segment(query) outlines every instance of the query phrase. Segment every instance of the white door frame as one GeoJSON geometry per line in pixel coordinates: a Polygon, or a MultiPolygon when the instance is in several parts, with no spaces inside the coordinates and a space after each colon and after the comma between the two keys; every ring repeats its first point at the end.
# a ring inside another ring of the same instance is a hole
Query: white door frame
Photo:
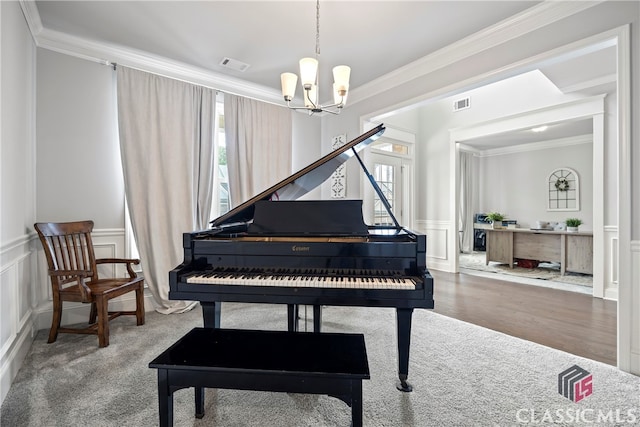
{"type": "Polygon", "coordinates": [[[450,254],[453,272],[459,272],[459,242],[457,238],[459,229],[458,224],[460,156],[460,141],[534,127],[551,123],[579,119],[592,118],[593,122],[593,257],[593,296],[602,298],[606,296],[613,299],[617,297],[617,292],[610,290],[610,295],[605,295],[604,282],[604,273],[606,269],[606,260],[604,246],[604,139],[604,101],[605,95],[599,95],[546,108],[537,110],[450,131],[450,181],[453,185],[451,192],[456,196],[450,199],[451,207],[453,232],[450,237],[448,245],[451,249],[450,254]]]}

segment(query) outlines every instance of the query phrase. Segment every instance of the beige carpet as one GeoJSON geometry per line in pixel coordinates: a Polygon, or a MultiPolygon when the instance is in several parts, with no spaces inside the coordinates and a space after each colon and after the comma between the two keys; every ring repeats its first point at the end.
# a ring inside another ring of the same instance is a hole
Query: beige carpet
{"type": "Polygon", "coordinates": [[[540,263],[538,267],[534,268],[523,268],[516,265],[512,268],[507,264],[491,262],[487,266],[485,260],[485,252],[474,252],[466,254],[460,254],[459,259],[459,267],[467,269],[508,275],[541,280],[591,287],[593,286],[593,279],[592,275],[573,273],[560,274],[560,264],[540,263]]]}

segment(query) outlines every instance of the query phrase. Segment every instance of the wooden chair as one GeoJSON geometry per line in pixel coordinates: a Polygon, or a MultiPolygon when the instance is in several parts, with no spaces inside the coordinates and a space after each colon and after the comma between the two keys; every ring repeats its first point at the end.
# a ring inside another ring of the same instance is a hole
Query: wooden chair
{"type": "Polygon", "coordinates": [[[138,277],[132,268],[132,264],[140,264],[138,259],[96,259],[91,237],[94,221],[82,221],[78,222],[52,223],[34,223],[45,252],[53,291],[53,317],[48,342],[51,343],[55,341],[59,332],[66,333],[98,334],[99,347],[109,346],[109,321],[121,315],[136,315],[137,325],[143,325],[145,321],[144,298],[143,291],[144,281],[143,277],[138,277]],[[91,303],[89,326],[85,328],[60,327],[63,301],[91,303]],[[136,291],[136,311],[108,311],[108,301],[131,291],[136,291]],[[128,278],[98,278],[97,265],[108,263],[126,264],[128,278]]]}

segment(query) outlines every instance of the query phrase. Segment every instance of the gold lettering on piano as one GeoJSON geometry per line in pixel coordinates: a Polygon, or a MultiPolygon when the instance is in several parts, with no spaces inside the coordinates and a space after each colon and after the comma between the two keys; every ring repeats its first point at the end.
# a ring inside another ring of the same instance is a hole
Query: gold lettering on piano
{"type": "Polygon", "coordinates": [[[292,251],[295,252],[308,252],[310,251],[310,247],[308,246],[303,246],[293,245],[292,247],[292,251]]]}

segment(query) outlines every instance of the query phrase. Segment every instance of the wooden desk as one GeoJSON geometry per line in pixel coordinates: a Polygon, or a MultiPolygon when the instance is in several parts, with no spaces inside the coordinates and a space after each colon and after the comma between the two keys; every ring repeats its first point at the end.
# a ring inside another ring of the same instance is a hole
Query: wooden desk
{"type": "Polygon", "coordinates": [[[593,233],[587,232],[547,231],[523,229],[486,229],[486,265],[491,261],[506,263],[513,269],[514,259],[525,259],[559,263],[561,267],[561,275],[568,271],[589,274],[593,274],[593,233]]]}
{"type": "MultiPolygon", "coordinates": [[[[363,334],[316,333],[194,328],[150,363],[148,367],[158,369],[159,425],[163,427],[173,426],[173,393],[179,389],[195,387],[195,413],[197,418],[204,417],[204,405],[205,387],[216,388],[314,394],[325,394],[338,398],[351,407],[353,427],[362,427],[362,380],[370,378],[364,338],[363,334]]],[[[238,420],[243,416],[239,412],[238,420]]]]}

